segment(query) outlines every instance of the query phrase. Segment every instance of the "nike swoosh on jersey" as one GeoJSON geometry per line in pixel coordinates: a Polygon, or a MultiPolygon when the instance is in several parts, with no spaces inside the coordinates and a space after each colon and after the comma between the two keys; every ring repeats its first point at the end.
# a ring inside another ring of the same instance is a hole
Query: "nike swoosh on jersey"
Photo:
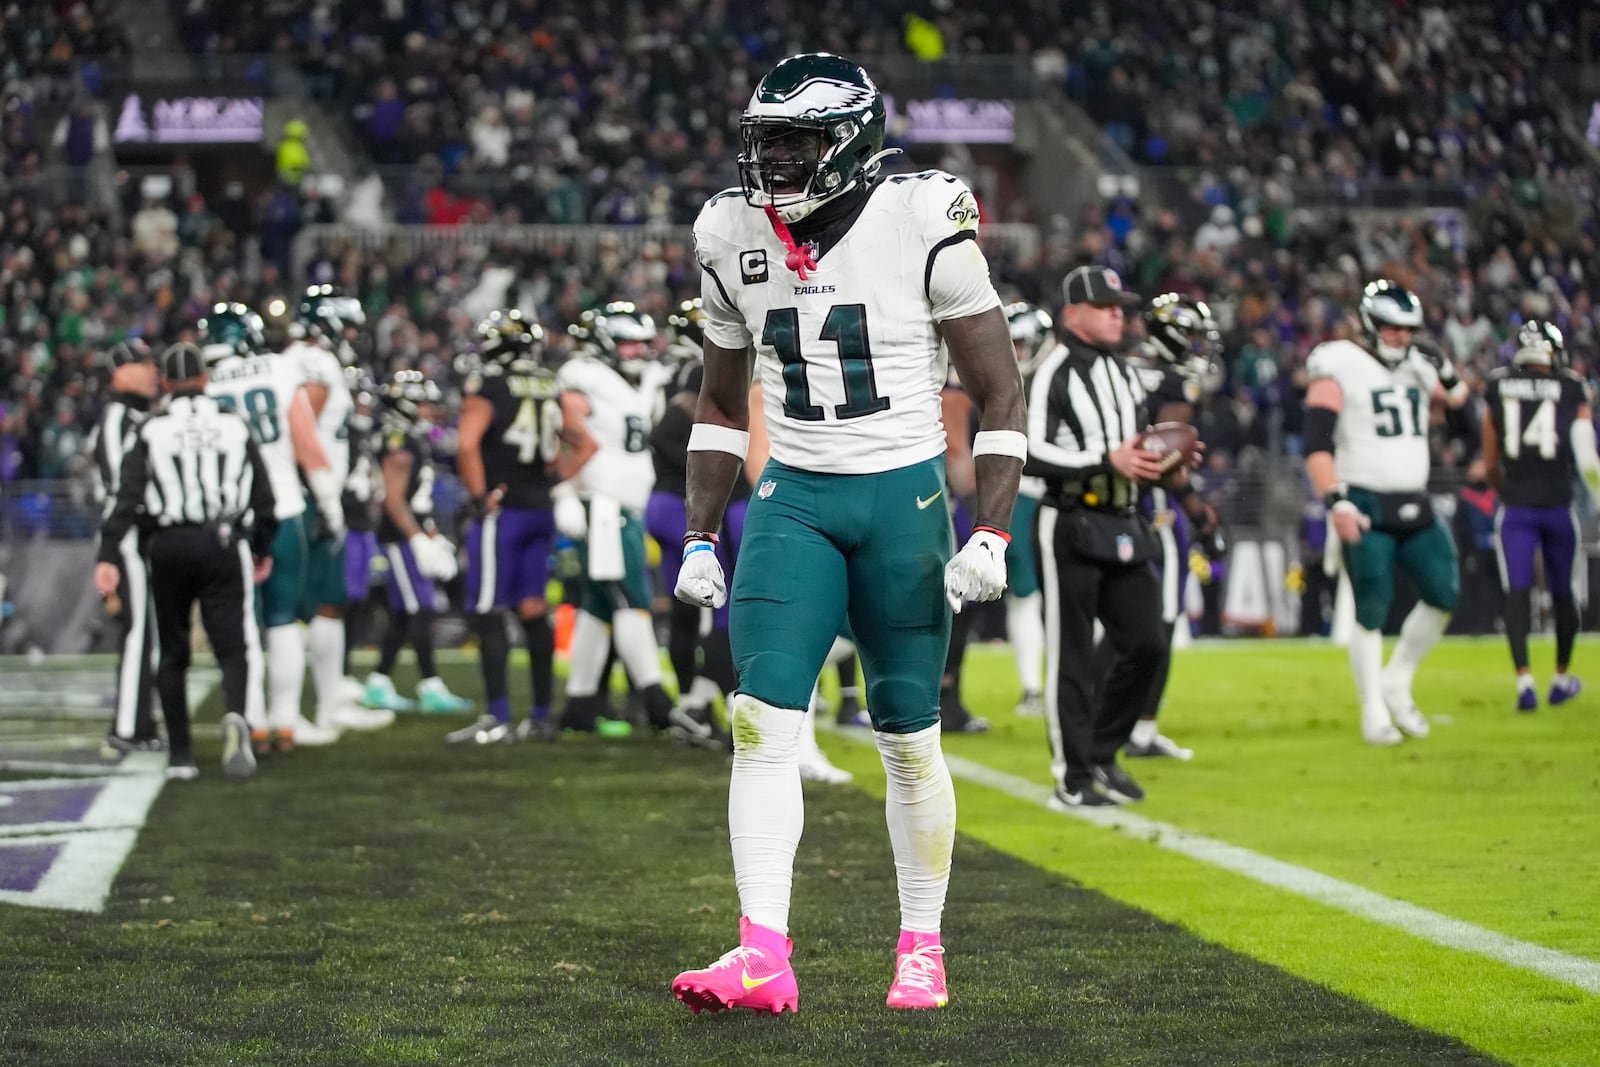
{"type": "Polygon", "coordinates": [[[932,495],[925,499],[919,496],[915,501],[919,510],[924,510],[928,507],[942,495],[943,489],[937,491],[932,495]]]}
{"type": "Polygon", "coordinates": [[[781,971],[758,979],[751,976],[746,968],[742,973],[742,983],[745,990],[749,991],[759,987],[781,976],[781,971]]]}

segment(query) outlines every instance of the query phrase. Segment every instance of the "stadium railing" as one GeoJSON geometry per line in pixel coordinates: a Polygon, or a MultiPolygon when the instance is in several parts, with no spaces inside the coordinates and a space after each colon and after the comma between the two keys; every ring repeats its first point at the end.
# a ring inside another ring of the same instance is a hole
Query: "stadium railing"
{"type": "MultiPolygon", "coordinates": [[[[292,250],[293,277],[304,278],[307,265],[319,255],[339,255],[350,252],[398,254],[409,259],[444,248],[493,246],[504,249],[527,250],[569,249],[583,256],[605,247],[633,254],[649,243],[689,245],[692,235],[690,227],[670,225],[617,226],[597,225],[439,226],[392,224],[370,227],[347,224],[321,224],[305,227],[296,236],[292,250]]],[[[1004,247],[1025,261],[1037,254],[1041,240],[1038,227],[1027,223],[987,224],[981,231],[980,241],[990,247],[1004,247]]]]}

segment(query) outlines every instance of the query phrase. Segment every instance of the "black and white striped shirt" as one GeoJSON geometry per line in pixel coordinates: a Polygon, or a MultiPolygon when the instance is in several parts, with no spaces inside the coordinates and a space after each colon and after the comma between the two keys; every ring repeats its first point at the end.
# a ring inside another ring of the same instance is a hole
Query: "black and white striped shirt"
{"type": "Polygon", "coordinates": [[[258,557],[268,554],[277,526],[271,484],[247,424],[239,415],[222,410],[215,399],[201,395],[174,396],[166,410],[145,420],[123,462],[115,504],[102,530],[101,559],[115,563],[115,546],[133,523],[156,529],[184,526],[227,526],[249,536],[252,549],[258,557]]]}
{"type": "Polygon", "coordinates": [[[149,402],[145,397],[129,393],[115,393],[108,402],[91,437],[91,449],[95,464],[96,482],[96,499],[102,506],[102,520],[108,518],[114,506],[120,482],[121,467],[127,453],[134,445],[139,428],[149,416],[149,402]]]}
{"type": "Polygon", "coordinates": [[[1122,443],[1145,428],[1144,391],[1137,375],[1120,355],[1091,347],[1070,335],[1044,358],[1028,382],[1028,457],[1024,474],[1045,479],[1049,495],[1085,498],[1083,504],[1129,508],[1137,498],[1137,486],[1112,469],[1108,456],[1122,443]]]}

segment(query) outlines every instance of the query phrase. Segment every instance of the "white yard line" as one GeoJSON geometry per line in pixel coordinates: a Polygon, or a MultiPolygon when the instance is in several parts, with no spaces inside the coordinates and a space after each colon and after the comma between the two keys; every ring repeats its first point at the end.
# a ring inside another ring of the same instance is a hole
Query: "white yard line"
{"type": "MultiPolygon", "coordinates": [[[[1400,931],[1441,946],[1473,953],[1600,995],[1600,962],[1512,938],[1290,863],[1117,808],[1085,808],[1067,814],[1085,821],[1400,931]]],[[[946,755],[953,776],[1046,808],[1053,788],[961,757],[946,755]]],[[[869,731],[834,731],[834,736],[869,745],[873,743],[869,731]]]]}

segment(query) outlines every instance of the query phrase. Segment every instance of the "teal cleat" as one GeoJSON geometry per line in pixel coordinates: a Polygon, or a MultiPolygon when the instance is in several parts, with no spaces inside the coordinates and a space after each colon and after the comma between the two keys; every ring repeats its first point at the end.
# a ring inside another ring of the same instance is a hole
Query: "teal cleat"
{"type": "Polygon", "coordinates": [[[361,703],[369,708],[387,710],[397,712],[410,712],[416,710],[415,702],[398,694],[390,677],[374,672],[367,677],[361,703]]]}
{"type": "Polygon", "coordinates": [[[435,677],[424,679],[418,683],[416,691],[418,709],[425,714],[469,714],[475,707],[473,700],[453,694],[449,691],[442,679],[435,677]]]}

